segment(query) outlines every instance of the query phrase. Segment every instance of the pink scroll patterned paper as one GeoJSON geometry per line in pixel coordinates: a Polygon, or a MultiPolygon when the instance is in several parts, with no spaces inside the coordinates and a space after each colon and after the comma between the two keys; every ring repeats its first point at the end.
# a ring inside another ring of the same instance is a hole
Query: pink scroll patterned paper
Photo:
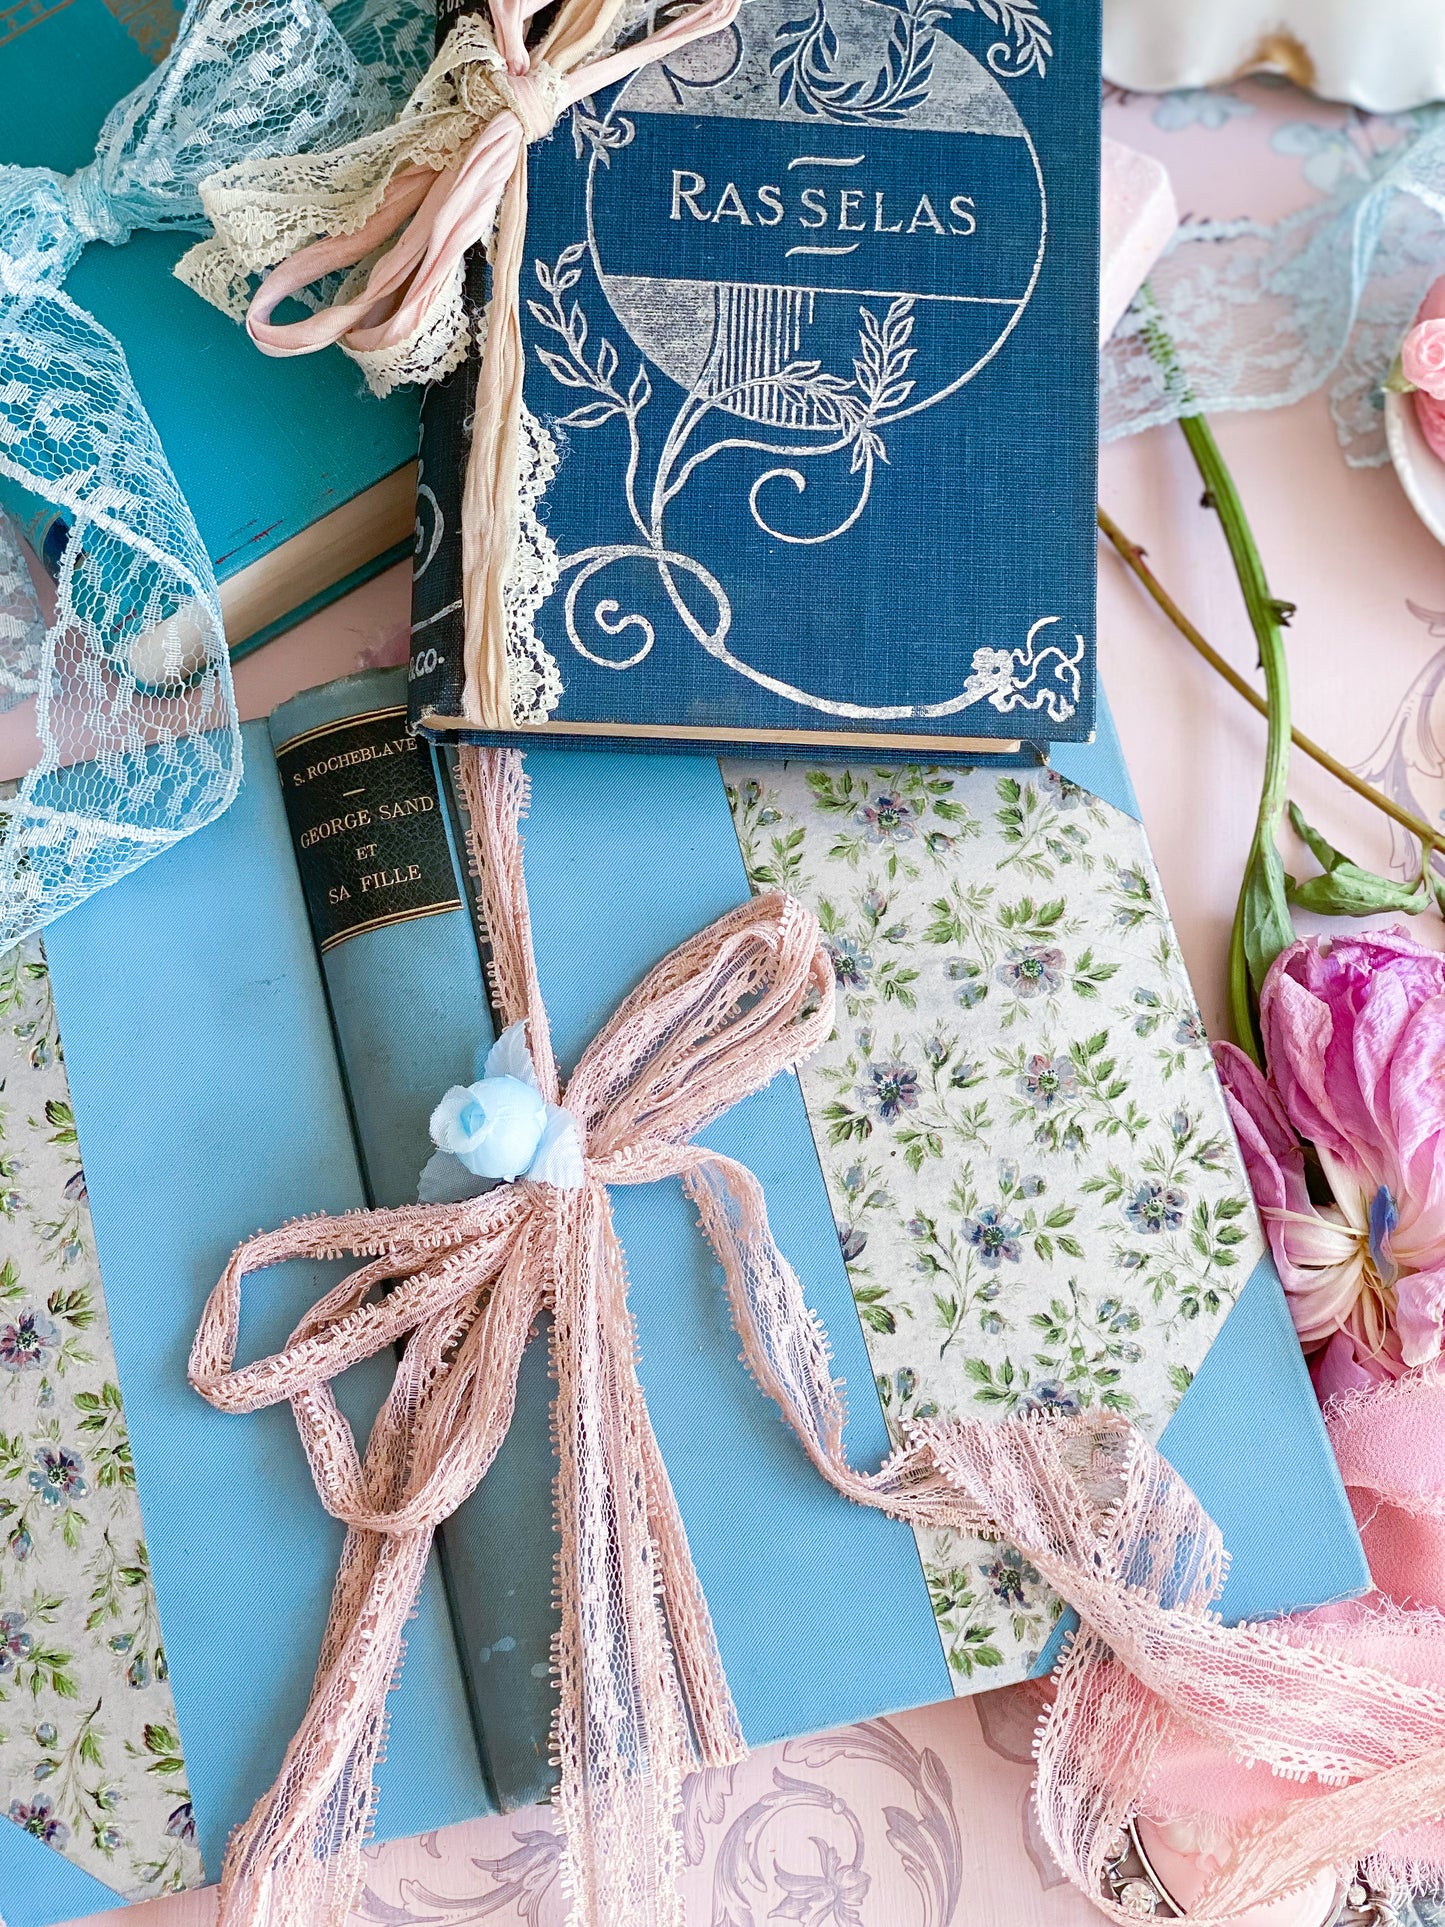
{"type": "MultiPolygon", "coordinates": [[[[771,1921],[810,1927],[1023,1927],[1086,1927],[1100,1919],[1049,1859],[1030,1817],[1028,1797],[1036,1700],[1029,1687],[999,1692],[760,1751],[735,1768],[689,1780],[684,1808],[682,1885],[689,1923],[709,1927],[764,1927],[771,1921]]],[[[364,1927],[559,1927],[567,1912],[558,1879],[560,1848],[553,1812],[537,1808],[367,1850],[364,1889],[351,1921],[364,1927]]],[[[208,1890],[92,1917],[85,1927],[212,1927],[216,1893],[208,1890]]]]}

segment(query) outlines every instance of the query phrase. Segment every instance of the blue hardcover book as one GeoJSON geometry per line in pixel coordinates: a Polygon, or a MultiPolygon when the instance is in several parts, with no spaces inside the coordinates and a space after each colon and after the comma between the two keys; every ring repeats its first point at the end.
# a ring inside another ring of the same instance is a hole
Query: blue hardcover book
{"type": "MultiPolygon", "coordinates": [[[[535,750],[526,855],[543,986],[563,1067],[665,951],[758,886],[784,881],[817,908],[839,981],[839,1028],[812,1064],[737,1107],[708,1136],[759,1172],[777,1233],[826,1325],[850,1397],[852,1454],[873,1463],[908,1416],[1112,1405],[1158,1436],[1220,1523],[1234,1560],[1223,1610],[1249,1617],[1355,1593],[1367,1574],[1277,1282],[1270,1271],[1116,747],[1103,731],[1054,773],[735,763],[704,759],[535,750]]],[[[250,725],[242,800],[226,817],[72,913],[47,934],[64,1060],[30,1008],[0,1045],[53,1080],[43,1097],[14,1078],[47,1143],[72,1113],[90,1212],[70,1166],[56,1169],[93,1293],[91,1387],[58,1364],[77,1279],[47,1297],[44,1253],[1,1287],[0,1361],[44,1353],[46,1370],[9,1371],[4,1389],[12,1484],[0,1560],[26,1559],[60,1607],[5,1624],[9,1654],[32,1671],[58,1648],[93,1669],[74,1704],[40,1672],[26,1726],[0,1732],[0,1890],[9,1927],[42,1927],[82,1911],[77,1882],[140,1896],[217,1873],[224,1839],[274,1773],[304,1702],[341,1535],[317,1503],[287,1411],[224,1418],[186,1388],[185,1359],[203,1301],[237,1238],[299,1212],[399,1194],[426,1157],[426,1111],[491,1032],[445,779],[406,731],[400,672],[308,693],[266,727],[250,725]],[[144,1603],[146,1669],[124,1621],[91,1620],[100,1541],[126,1556],[127,1613],[144,1603]],[[106,1745],[105,1776],[34,1772],[77,1742],[87,1715],[106,1745]],[[137,1489],[103,1478],[128,1432],[137,1489]],[[115,1792],[103,1819],[84,1806],[90,1780],[115,1792]]],[[[919,1533],[843,1501],[818,1479],[741,1366],[713,1262],[674,1184],[617,1193],[647,1394],[749,1741],[756,1744],[1022,1677],[1045,1661],[1058,1607],[1016,1550],[919,1533]]],[[[533,1347],[505,1454],[444,1534],[445,1588],[429,1581],[397,1694],[377,1825],[383,1838],[545,1794],[551,1530],[545,1362],[533,1347]]],[[[241,1336],[246,1356],[282,1339],[323,1280],[300,1266],[255,1282],[241,1336]]],[[[387,1376],[381,1359],[345,1389],[361,1422],[387,1376]]]]}
{"type": "MultiPolygon", "coordinates": [[[[1099,171],[1099,8],[1096,0],[947,9],[931,0],[749,0],[733,26],[577,105],[530,155],[523,330],[526,357],[521,534],[506,641],[511,714],[520,731],[550,740],[781,753],[881,753],[953,761],[1036,741],[1086,741],[1092,728],[1099,171]]],[[[422,564],[416,584],[412,714],[437,734],[464,728],[458,517],[474,364],[431,393],[423,408],[422,564]]]]}
{"type": "MultiPolygon", "coordinates": [[[[368,394],[356,369],[337,354],[276,361],[259,356],[241,329],[173,277],[172,268],[196,235],[140,231],[119,247],[93,242],[70,274],[65,291],[116,337],[215,567],[231,652],[242,655],[405,554],[412,546],[418,407],[413,393],[380,401],[368,394]]],[[[167,0],[109,7],[101,0],[40,1],[0,10],[0,161],[72,172],[92,159],[101,123],[115,102],[142,82],[171,41],[180,11],[167,0]]],[[[0,504],[53,572],[67,539],[64,515],[0,477],[0,504]]]]}

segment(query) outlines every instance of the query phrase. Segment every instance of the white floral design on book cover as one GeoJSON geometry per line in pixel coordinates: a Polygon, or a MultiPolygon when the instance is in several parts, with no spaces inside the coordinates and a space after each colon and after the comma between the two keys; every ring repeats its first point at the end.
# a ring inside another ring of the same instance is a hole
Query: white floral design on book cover
{"type": "MultiPolygon", "coordinates": [[[[1057,773],[724,763],[723,767],[753,887],[786,887],[817,911],[837,975],[838,1028],[801,1072],[802,1085],[885,1415],[896,1437],[910,1418],[1110,1407],[1158,1437],[1264,1248],[1198,1014],[1141,825],[1057,773]]],[[[950,1669],[961,1692],[1022,1678],[1039,1658],[1059,1606],[1018,1552],[935,1530],[917,1534],[950,1669]]]]}

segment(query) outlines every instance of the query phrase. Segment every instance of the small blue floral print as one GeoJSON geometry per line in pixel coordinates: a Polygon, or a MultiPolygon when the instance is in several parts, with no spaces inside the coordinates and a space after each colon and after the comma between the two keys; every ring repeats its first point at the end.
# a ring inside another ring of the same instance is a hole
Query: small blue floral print
{"type": "Polygon", "coordinates": [[[1066,1416],[1077,1415],[1082,1408],[1078,1397],[1063,1386],[1057,1379],[1039,1380],[1021,1402],[1019,1409],[1026,1412],[1059,1414],[1066,1416]]]}
{"type": "Polygon", "coordinates": [[[1033,945],[1011,947],[1004,963],[999,966],[995,974],[999,982],[1010,988],[1021,998],[1030,998],[1042,991],[1053,991],[1059,988],[1065,960],[1062,950],[1050,946],[1033,945]]]}
{"type": "Polygon", "coordinates": [[[1076,1068],[1067,1054],[1051,1057],[1045,1054],[1033,1054],[1027,1060],[1017,1082],[1020,1093],[1041,1113],[1046,1113],[1077,1094],[1078,1082],[1076,1068]]]}
{"type": "Polygon", "coordinates": [[[48,1796],[40,1795],[31,1803],[13,1800],[8,1810],[9,1819],[28,1833],[55,1849],[62,1850],[69,1841],[69,1828],[54,1815],[51,1801],[48,1796]]]}
{"type": "Polygon", "coordinates": [[[190,1842],[195,1840],[196,1832],[192,1803],[188,1801],[174,1809],[170,1815],[165,1828],[166,1835],[190,1842]]]}
{"type": "Polygon", "coordinates": [[[1223,128],[1232,118],[1251,115],[1253,104],[1221,90],[1200,88],[1179,90],[1166,94],[1154,109],[1154,123],[1163,131],[1181,131],[1195,124],[1212,131],[1223,128]]]}
{"type": "Polygon", "coordinates": [[[1174,1041],[1182,1047],[1196,1047],[1204,1045],[1207,1040],[1202,1017],[1196,1010],[1179,1019],[1174,1035],[1174,1041]]]}
{"type": "Polygon", "coordinates": [[[976,1008],[988,995],[988,987],[981,979],[981,967],[972,960],[954,958],[946,966],[946,977],[960,985],[955,994],[956,1001],[966,1009],[976,1008]]]}
{"type": "Polygon", "coordinates": [[[27,1475],[30,1486],[40,1494],[46,1505],[57,1506],[83,1496],[88,1489],[83,1474],[83,1462],[78,1455],[59,1447],[41,1447],[34,1454],[38,1468],[27,1475]]]}
{"type": "MultiPolygon", "coordinates": [[[[1114,920],[1116,927],[1130,930],[1138,924],[1143,914],[1142,907],[1153,903],[1153,893],[1148,879],[1140,868],[1134,867],[1122,867],[1117,870],[1115,878],[1116,887],[1124,900],[1116,909],[1114,920]]],[[[1137,994],[1136,1001],[1144,1001],[1137,994]]]]}
{"type": "Polygon", "coordinates": [[[867,1245],[867,1234],[856,1227],[839,1224],[835,1226],[839,1240],[841,1253],[845,1263],[852,1263],[861,1256],[867,1245]]]}
{"type": "Polygon", "coordinates": [[[1004,1159],[999,1161],[999,1173],[1000,1183],[1003,1188],[1022,1198],[1029,1199],[1040,1196],[1047,1187],[1042,1176],[1035,1173],[1021,1174],[1021,1167],[1016,1159],[1004,1159]]]}
{"type": "Polygon", "coordinates": [[[1174,1187],[1151,1181],[1140,1186],[1125,1209],[1126,1216],[1138,1229],[1150,1235],[1176,1230],[1183,1224],[1187,1201],[1183,1192],[1174,1187]]]}
{"type": "Polygon", "coordinates": [[[0,1677],[13,1671],[17,1660],[25,1659],[32,1650],[32,1637],[25,1629],[26,1622],[24,1613],[8,1611],[0,1615],[0,1677]]]}
{"type": "Polygon", "coordinates": [[[865,985],[873,968],[873,957],[853,939],[845,935],[829,938],[827,945],[836,979],[842,985],[855,988],[865,985]]]}
{"type": "Polygon", "coordinates": [[[13,1372],[40,1370],[48,1365],[55,1350],[61,1342],[61,1334],[53,1322],[40,1313],[27,1311],[16,1321],[0,1328],[0,1368],[13,1372]]]}
{"type": "Polygon", "coordinates": [[[892,1122],[904,1111],[917,1108],[919,1100],[918,1072],[914,1067],[896,1062],[887,1062],[869,1066],[867,1083],[861,1087],[861,1095],[865,1103],[872,1103],[882,1121],[892,1122]]]}
{"type": "Polygon", "coordinates": [[[1056,807],[1063,812],[1078,808],[1083,792],[1079,785],[1062,776],[1058,771],[1050,768],[1042,771],[1039,780],[1041,788],[1049,793],[1056,807]]]}
{"type": "Polygon", "coordinates": [[[1026,1589],[1041,1584],[1039,1572],[1014,1548],[1004,1548],[997,1557],[983,1565],[983,1574],[997,1598],[1006,1606],[1022,1607],[1026,1600],[1026,1589]]]}
{"type": "Polygon", "coordinates": [[[1020,1234],[1023,1227],[1016,1221],[1003,1217],[999,1207],[989,1206],[980,1211],[977,1216],[964,1219],[962,1228],[967,1239],[977,1252],[981,1263],[995,1270],[1004,1261],[1017,1263],[1021,1256],[1020,1234]]]}
{"type": "Polygon", "coordinates": [[[52,1722],[46,1721],[38,1725],[34,1730],[34,1739],[40,1746],[48,1748],[54,1746],[58,1736],[58,1730],[52,1722]]]}
{"type": "Polygon", "coordinates": [[[882,792],[871,800],[860,805],[854,814],[857,822],[864,827],[867,841],[877,844],[913,840],[918,812],[914,805],[896,793],[882,792]]]}

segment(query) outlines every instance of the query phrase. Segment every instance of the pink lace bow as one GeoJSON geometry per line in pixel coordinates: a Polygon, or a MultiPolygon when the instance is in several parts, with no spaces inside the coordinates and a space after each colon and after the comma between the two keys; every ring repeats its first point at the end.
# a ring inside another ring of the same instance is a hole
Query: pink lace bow
{"type": "MultiPolygon", "coordinates": [[[[341,1927],[355,1894],[387,1699],[434,1531],[483,1477],[510,1423],[522,1350],[540,1312],[550,1311],[560,1537],[556,1744],[573,1919],[587,1927],[680,1927],[674,1820],[687,1770],[736,1758],[743,1744],[680,1519],[644,1406],[608,1186],[680,1178],[718,1259],[748,1368],[778,1404],[813,1466],[842,1494],[912,1522],[1014,1544],[1081,1616],[1039,1741],[1037,1795],[1046,1839],[1067,1873],[1121,1923],[1133,1915],[1107,1897],[1106,1873],[1163,1737],[1181,1727],[1278,1772],[1337,1784],[1308,1828],[1297,1803],[1248,1831],[1212,1876],[1189,1918],[1223,1920],[1247,1902],[1300,1887],[1324,1865],[1350,1865],[1405,1814],[1445,1804],[1445,1698],[1379,1670],[1294,1644],[1270,1627],[1225,1628],[1208,1612],[1225,1570],[1219,1534],[1185,1486],[1136,1429],[1115,1415],[924,1423],[878,1473],[855,1472],[843,1456],[844,1408],[823,1337],[770,1233],[759,1183],[747,1169],[693,1141],[706,1123],[813,1050],[832,1029],[833,978],[812,914],[774,891],[723,917],[660,963],[589,1045],[564,1092],[585,1147],[585,1183],[573,1191],[521,1179],[471,1201],[304,1219],[241,1245],[209,1300],[190,1360],[192,1384],[219,1409],[239,1413],[290,1400],[323,1504],[349,1528],[308,1711],[272,1788],[231,1840],[221,1880],[221,1927],[341,1927]],[[235,1367],[241,1286],[250,1273],[292,1258],[343,1254],[364,1262],[314,1306],[279,1354],[235,1367]],[[338,1372],[406,1339],[392,1389],[361,1455],[329,1387],[338,1372]]],[[[460,777],[503,1020],[525,1021],[544,1097],[562,1099],[532,952],[519,829],[526,788],[518,754],[463,747],[460,777]]]]}

